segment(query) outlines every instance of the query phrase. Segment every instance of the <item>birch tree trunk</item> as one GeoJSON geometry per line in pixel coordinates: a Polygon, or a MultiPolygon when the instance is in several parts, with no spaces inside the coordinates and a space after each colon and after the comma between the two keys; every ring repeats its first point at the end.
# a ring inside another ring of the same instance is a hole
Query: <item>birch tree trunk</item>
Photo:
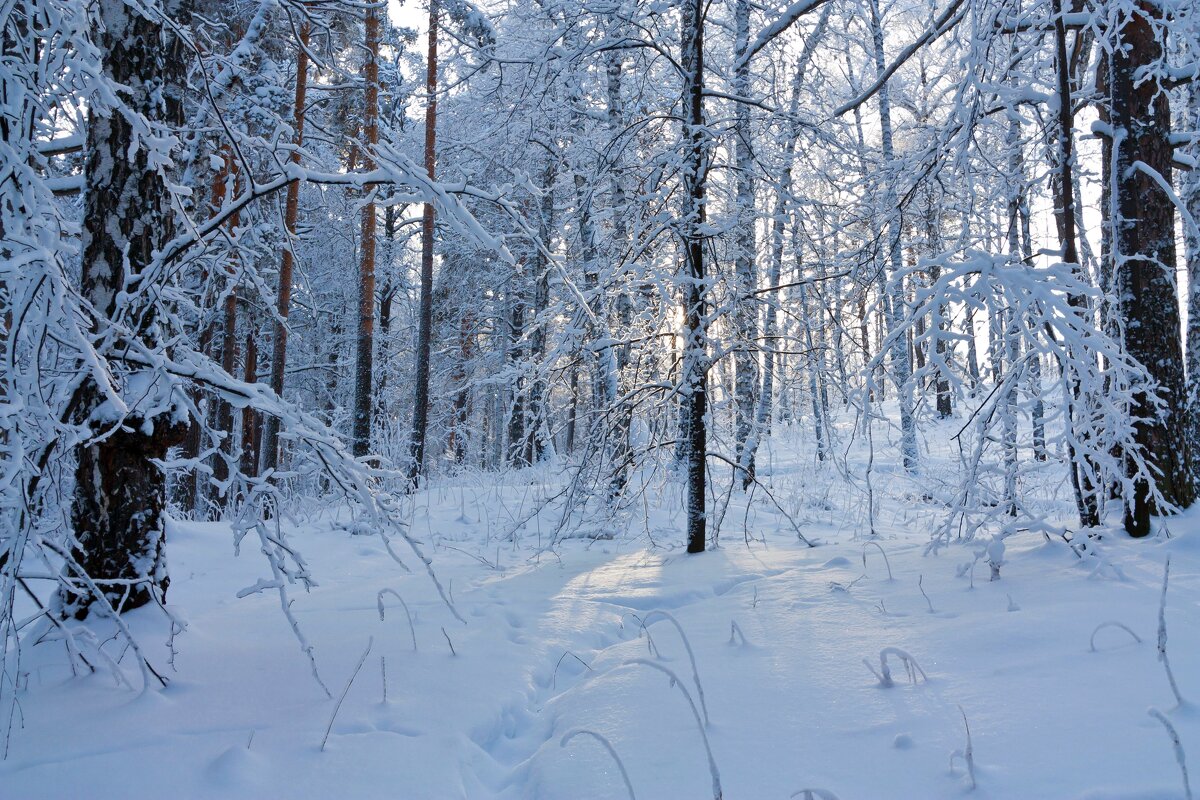
{"type": "Polygon", "coordinates": [[[682,225],[684,237],[685,260],[682,289],[685,300],[685,338],[681,389],[687,418],[685,459],[687,470],[687,549],[689,553],[704,552],[706,545],[707,376],[708,366],[706,304],[707,285],[705,273],[703,227],[706,221],[705,194],[707,152],[703,108],[703,35],[705,3],[701,0],[689,0],[684,10],[685,19],[681,61],[685,80],[684,110],[683,213],[682,225]]]}
{"type": "MultiPolygon", "coordinates": [[[[890,280],[884,277],[886,270],[881,270],[880,288],[889,334],[893,334],[899,329],[904,303],[903,287],[899,275],[902,268],[901,237],[898,203],[893,180],[887,176],[884,184],[883,207],[887,215],[887,239],[889,247],[890,280]]],[[[890,354],[898,398],[902,441],[901,446],[904,469],[911,474],[917,470],[919,457],[913,406],[912,367],[904,336],[894,336],[890,354]]],[[[884,167],[892,168],[894,161],[890,96],[888,86],[885,82],[878,92],[882,152],[884,167]]],[[[878,0],[869,0],[875,67],[878,76],[882,76],[885,70],[882,28],[878,0]]]]}
{"type": "MultiPolygon", "coordinates": [[[[758,389],[758,337],[756,287],[755,201],[753,179],[754,162],[749,105],[745,102],[736,102],[733,135],[734,165],[736,180],[734,250],[735,291],[734,312],[737,340],[734,351],[735,373],[735,459],[741,471],[741,485],[744,490],[755,480],[755,396],[758,389]]],[[[736,66],[733,83],[734,93],[740,97],[748,97],[750,92],[750,64],[745,57],[749,44],[750,0],[735,0],[735,52],[736,66]]]]}

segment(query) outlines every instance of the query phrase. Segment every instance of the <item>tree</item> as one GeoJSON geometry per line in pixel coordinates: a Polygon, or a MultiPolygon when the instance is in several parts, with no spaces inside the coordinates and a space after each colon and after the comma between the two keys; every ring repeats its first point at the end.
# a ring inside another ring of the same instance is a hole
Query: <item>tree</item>
{"type": "MultiPolygon", "coordinates": [[[[413,423],[408,468],[408,481],[415,489],[423,474],[428,424],[432,318],[433,271],[435,226],[435,209],[430,201],[423,206],[421,243],[420,292],[416,349],[416,369],[413,408],[413,423]]],[[[426,63],[426,96],[424,152],[425,172],[431,182],[435,179],[438,73],[438,0],[429,0],[428,53],[426,63]]]]}
{"type": "Polygon", "coordinates": [[[86,371],[73,399],[74,415],[92,433],[78,448],[71,516],[75,543],[67,566],[69,577],[60,594],[65,614],[84,618],[95,604],[122,612],[164,599],[169,584],[164,549],[165,476],[155,460],[165,458],[168,448],[180,442],[186,430],[172,385],[134,360],[120,359],[121,349],[160,348],[154,278],[148,269],[175,232],[174,210],[161,155],[145,137],[152,131],[177,129],[183,125],[186,59],[176,25],[188,25],[191,6],[186,1],[175,4],[169,21],[119,0],[102,0],[98,9],[104,22],[93,34],[105,80],[128,89],[120,106],[93,104],[89,110],[81,290],[93,314],[90,335],[111,355],[108,372],[86,371]]]}
{"type": "Polygon", "coordinates": [[[1130,473],[1131,493],[1125,497],[1125,528],[1135,538],[1150,534],[1150,517],[1171,507],[1186,508],[1196,497],[1185,419],[1185,379],[1176,284],[1175,206],[1170,195],[1173,148],[1170,137],[1170,100],[1161,80],[1166,11],[1155,3],[1136,6],[1118,4],[1111,36],[1114,46],[1104,59],[1105,117],[1110,129],[1104,148],[1106,161],[1112,164],[1109,206],[1105,210],[1110,232],[1112,267],[1125,347],[1147,370],[1151,384],[1138,388],[1131,411],[1137,427],[1137,439],[1155,470],[1154,486],[1148,478],[1130,473]]]}
{"type": "MultiPolygon", "coordinates": [[[[278,395],[283,396],[287,359],[288,316],[290,312],[295,254],[296,227],[299,215],[300,182],[292,182],[287,189],[284,220],[286,241],[282,251],[277,287],[276,311],[277,315],[272,334],[271,389],[278,395]]],[[[305,22],[300,30],[296,51],[295,88],[293,106],[293,126],[294,148],[289,158],[292,164],[300,164],[300,149],[303,145],[308,77],[308,54],[310,26],[305,22]]],[[[266,420],[263,445],[263,468],[266,473],[278,467],[280,420],[272,416],[266,420]]]]}
{"type": "MultiPolygon", "coordinates": [[[[353,448],[356,457],[364,457],[370,452],[374,402],[373,361],[375,300],[376,238],[377,221],[373,187],[366,186],[361,226],[360,251],[358,325],[356,345],[356,355],[353,448]]],[[[367,171],[374,167],[374,149],[378,144],[379,85],[378,68],[379,46],[379,11],[374,5],[366,9],[365,28],[366,63],[364,67],[365,95],[364,99],[362,160],[367,171]]]]}
{"type": "Polygon", "coordinates": [[[705,192],[707,173],[707,134],[704,128],[704,3],[700,0],[689,0],[684,9],[681,62],[684,80],[683,167],[682,171],[683,201],[680,224],[685,258],[680,282],[684,298],[685,342],[680,386],[686,421],[684,430],[687,498],[687,550],[691,553],[703,552],[706,546],[707,372],[709,367],[706,310],[706,283],[704,258],[705,192]]]}

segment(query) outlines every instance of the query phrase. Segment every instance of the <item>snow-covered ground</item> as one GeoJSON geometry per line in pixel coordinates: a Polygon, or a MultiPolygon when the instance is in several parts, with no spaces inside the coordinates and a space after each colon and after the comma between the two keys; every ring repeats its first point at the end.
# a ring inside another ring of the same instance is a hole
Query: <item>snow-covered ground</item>
{"type": "MultiPolygon", "coordinates": [[[[811,465],[804,476],[777,482],[777,499],[800,513],[808,548],[767,502],[732,501],[719,548],[695,557],[682,552],[677,495],[650,496],[628,530],[612,539],[564,539],[551,549],[553,514],[533,515],[513,537],[506,532],[553,487],[555,476],[544,469],[494,482],[449,480],[417,496],[412,523],[467,625],[454,619],[421,569],[405,574],[376,537],[348,534],[345,509],[304,516],[292,533],[321,586],[310,593],[295,592],[293,609],[333,699],[317,685],[272,592],[236,597],[268,568],[247,541],[235,559],[228,525],[175,523],[170,532],[171,604],[187,622],[168,689],[145,692],[117,687],[107,672],[71,680],[59,642],[30,649],[12,752],[0,766],[0,798],[214,797],[227,798],[627,798],[620,769],[600,740],[586,733],[563,742],[577,728],[602,735],[620,757],[637,798],[711,797],[716,770],[726,798],[785,798],[804,788],[823,789],[840,798],[1181,798],[1185,787],[1168,732],[1147,710],[1160,708],[1179,732],[1187,762],[1200,784],[1200,706],[1177,707],[1155,647],[1164,560],[1172,558],[1166,609],[1169,658],[1184,697],[1200,705],[1200,515],[1168,521],[1171,536],[1136,542],[1115,531],[1083,558],[1062,541],[1024,533],[1008,538],[1000,580],[991,582],[985,561],[966,571],[981,543],[958,545],[924,555],[936,515],[916,512],[898,491],[883,500],[879,538],[864,543],[861,494],[811,465]],[[922,673],[912,683],[896,654],[889,660],[894,686],[880,685],[880,651],[894,646],[913,656],[922,673]],[[373,644],[338,711],[323,752],[321,746],[330,717],[369,641],[373,644]],[[394,589],[411,608],[416,648],[399,600],[384,593],[385,619],[376,606],[383,589],[394,589]]],[[[130,616],[151,659],[170,672],[162,614],[144,609],[130,616]]]]}

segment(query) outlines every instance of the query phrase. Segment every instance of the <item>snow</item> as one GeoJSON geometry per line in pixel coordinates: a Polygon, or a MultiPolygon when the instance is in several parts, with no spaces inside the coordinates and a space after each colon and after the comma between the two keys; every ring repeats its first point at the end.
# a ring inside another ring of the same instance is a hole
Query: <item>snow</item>
{"type": "Polygon", "coordinates": [[[1177,730],[1188,765],[1200,769],[1200,716],[1192,704],[1177,709],[1155,646],[1164,561],[1172,559],[1165,617],[1170,659],[1185,699],[1200,703],[1200,514],[1170,519],[1170,535],[1137,542],[1114,530],[1083,559],[1062,541],[1027,532],[924,554],[933,526],[893,492],[878,517],[878,538],[859,536],[860,497],[812,465],[786,462],[777,443],[763,468],[771,479],[830,483],[803,531],[820,546],[807,548],[765,502],[729,509],[720,548],[694,557],[682,552],[677,489],[666,488],[627,534],[608,540],[564,539],[549,549],[554,515],[533,515],[512,541],[505,534],[559,478],[547,467],[508,476],[444,479],[414,498],[411,533],[425,544],[466,625],[456,622],[421,569],[404,574],[376,536],[356,535],[347,509],[294,510],[292,539],[321,584],[309,594],[294,592],[294,610],[334,698],[318,687],[273,594],[237,595],[262,580],[267,566],[250,547],[234,558],[228,524],[176,522],[169,527],[170,603],[189,628],[174,640],[176,673],[170,673],[162,614],[145,608],[127,616],[151,658],[172,676],[165,691],[119,689],[106,673],[71,679],[61,644],[48,642],[26,650],[18,730],[8,759],[0,764],[0,796],[27,798],[174,796],[184,798],[623,798],[629,796],[609,742],[639,798],[711,797],[713,784],[697,716],[712,720],[704,729],[726,798],[784,798],[805,787],[843,798],[1181,798],[1184,784],[1169,735],[1147,709],[1158,708],[1177,730]],[[982,545],[1003,568],[999,581],[963,570],[982,545]],[[319,749],[334,707],[370,640],[372,648],[336,713],[324,752],[319,749]],[[968,721],[976,790],[965,769],[968,721]],[[891,682],[876,678],[882,653],[889,659],[891,682]],[[910,680],[901,652],[918,665],[910,680]],[[657,666],[680,677],[676,687],[657,666]]]}

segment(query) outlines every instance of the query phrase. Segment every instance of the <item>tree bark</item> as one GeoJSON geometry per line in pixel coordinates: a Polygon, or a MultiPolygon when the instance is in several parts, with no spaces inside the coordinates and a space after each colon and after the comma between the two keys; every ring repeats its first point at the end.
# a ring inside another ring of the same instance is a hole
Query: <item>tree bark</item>
{"type": "MultiPolygon", "coordinates": [[[[435,210],[432,202],[426,202],[423,209],[420,287],[413,420],[408,469],[408,478],[411,489],[417,488],[423,475],[428,421],[432,321],[433,265],[434,258],[435,210]]],[[[438,0],[430,0],[427,60],[424,159],[426,172],[431,182],[435,179],[436,163],[436,138],[438,63],[437,41],[439,16],[438,0]]]]}
{"type": "MultiPolygon", "coordinates": [[[[131,409],[116,428],[103,416],[103,393],[91,377],[85,380],[79,421],[104,434],[79,445],[71,514],[75,543],[73,558],[116,610],[125,611],[156,601],[163,603],[169,583],[164,548],[165,476],[153,460],[165,457],[168,448],[181,441],[187,429],[172,412],[171,388],[163,376],[136,370],[125,375],[126,384],[140,378],[138,391],[126,398],[131,409]]],[[[146,144],[140,146],[125,114],[98,106],[89,109],[81,293],[102,318],[139,320],[135,334],[151,347],[158,346],[153,291],[125,294],[176,230],[170,192],[163,175],[149,165],[146,144]]],[[[143,15],[121,0],[102,0],[99,11],[105,21],[93,33],[105,79],[127,88],[125,103],[148,119],[172,129],[182,125],[186,59],[183,45],[174,28],[143,15]]],[[[64,614],[84,618],[98,599],[77,581],[59,594],[64,614]]],[[[188,25],[191,4],[179,2],[173,23],[188,25]]],[[[119,344],[106,356],[119,371],[119,344]]]]}
{"type": "MultiPolygon", "coordinates": [[[[896,334],[903,316],[904,296],[902,282],[898,277],[902,267],[901,242],[901,224],[899,218],[899,205],[892,178],[885,177],[883,207],[888,214],[887,231],[889,250],[888,269],[881,270],[880,285],[881,301],[886,316],[889,336],[896,334]]],[[[913,474],[918,468],[919,455],[914,415],[913,388],[911,384],[912,364],[904,336],[894,336],[890,356],[898,398],[902,441],[901,452],[904,469],[913,474]]],[[[890,94],[886,82],[878,92],[882,155],[885,167],[891,168],[894,162],[890,94]]],[[[879,0],[869,0],[873,41],[874,59],[877,75],[884,73],[883,33],[880,19],[879,0]]]]}
{"type": "MultiPolygon", "coordinates": [[[[1115,283],[1127,352],[1145,366],[1162,407],[1152,404],[1149,391],[1140,387],[1134,395],[1135,436],[1149,465],[1156,471],[1155,486],[1165,501],[1181,509],[1191,505],[1195,494],[1186,434],[1184,372],[1179,310],[1175,279],[1176,258],[1174,206],[1159,180],[1170,186],[1172,163],[1169,94],[1155,76],[1155,68],[1162,56],[1162,45],[1155,29],[1163,23],[1163,9],[1156,3],[1140,2],[1135,13],[1123,13],[1118,23],[1118,45],[1108,57],[1108,113],[1113,135],[1105,141],[1105,157],[1112,162],[1113,197],[1108,211],[1111,232],[1115,283]]],[[[1150,517],[1163,511],[1153,497],[1149,479],[1135,476],[1130,468],[1134,482],[1132,497],[1126,497],[1125,528],[1135,538],[1150,534],[1150,517]]]]}
{"type": "Polygon", "coordinates": [[[708,367],[704,246],[706,163],[707,152],[703,108],[703,36],[705,3],[701,0],[690,0],[686,5],[682,60],[685,77],[685,101],[683,191],[683,224],[685,255],[684,284],[686,336],[681,388],[687,411],[687,445],[686,454],[687,476],[687,552],[692,553],[703,552],[706,546],[707,374],[708,367]]]}
{"type": "MultiPolygon", "coordinates": [[[[744,102],[736,102],[733,134],[735,189],[734,275],[735,279],[734,317],[737,339],[734,351],[735,373],[735,459],[741,471],[741,485],[744,491],[753,483],[755,476],[755,446],[756,396],[759,378],[756,285],[755,200],[753,178],[754,161],[749,106],[744,102]]],[[[733,83],[734,94],[747,98],[750,93],[750,66],[745,54],[749,47],[750,0],[735,0],[735,56],[737,63],[733,83]]]]}
{"type": "MultiPolygon", "coordinates": [[[[358,458],[370,453],[373,416],[373,363],[376,245],[376,229],[377,225],[375,204],[371,198],[362,208],[359,290],[359,313],[356,350],[355,395],[353,422],[353,454],[358,458]]],[[[364,131],[365,146],[362,154],[365,170],[374,168],[373,148],[378,142],[378,88],[379,17],[377,8],[369,7],[366,12],[365,25],[365,41],[367,56],[364,72],[365,86],[364,131]]],[[[366,186],[364,190],[370,199],[373,195],[374,187],[366,186]]]]}
{"type": "MultiPolygon", "coordinates": [[[[1077,248],[1077,225],[1074,165],[1074,117],[1072,87],[1063,4],[1063,0],[1056,0],[1055,33],[1056,55],[1055,62],[1059,101],[1056,138],[1054,150],[1055,163],[1051,172],[1050,186],[1054,201],[1056,226],[1064,263],[1071,265],[1075,275],[1082,279],[1084,275],[1077,248]]],[[[1077,453],[1074,444],[1069,441],[1067,446],[1070,475],[1081,527],[1091,528],[1100,525],[1099,500],[1091,476],[1096,473],[1077,453]]],[[[1069,376],[1066,403],[1067,423],[1074,432],[1076,421],[1080,419],[1082,398],[1078,379],[1069,376]]],[[[1069,298],[1070,304],[1086,313],[1088,300],[1077,293],[1069,298]]],[[[1068,361],[1084,356],[1070,351],[1068,361]]]]}
{"type": "MultiPolygon", "coordinates": [[[[271,389],[281,397],[284,391],[287,356],[288,319],[290,307],[295,256],[294,252],[300,184],[297,180],[288,186],[285,207],[285,223],[287,242],[282,252],[277,291],[277,316],[273,330],[271,373],[271,389]]],[[[301,29],[296,58],[296,80],[293,113],[294,147],[289,159],[291,164],[299,164],[304,130],[307,86],[309,26],[306,22],[301,29]]],[[[268,473],[278,468],[279,461],[279,443],[280,419],[271,415],[266,421],[263,442],[263,470],[268,473]]]]}

